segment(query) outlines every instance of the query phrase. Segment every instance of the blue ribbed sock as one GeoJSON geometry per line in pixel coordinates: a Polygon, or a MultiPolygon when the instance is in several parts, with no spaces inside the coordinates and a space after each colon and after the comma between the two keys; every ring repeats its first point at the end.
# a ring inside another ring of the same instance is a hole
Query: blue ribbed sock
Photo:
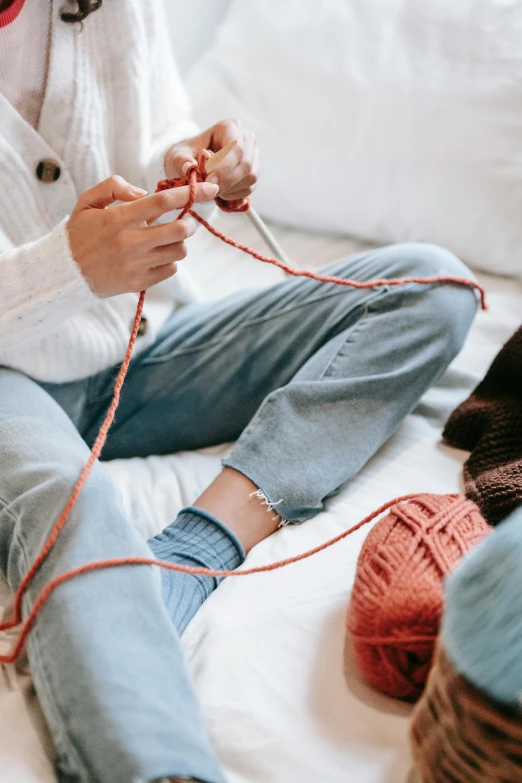
{"type": "MultiPolygon", "coordinates": [[[[208,512],[196,507],[188,507],[179,512],[177,519],[161,533],[148,541],[149,546],[156,558],[177,564],[221,570],[231,570],[236,568],[244,561],[245,553],[241,544],[235,535],[218,519],[208,512]]],[[[189,574],[161,569],[162,594],[166,607],[179,633],[182,633],[196,612],[223,579],[189,574]]]]}
{"type": "Polygon", "coordinates": [[[446,584],[446,603],[442,628],[442,641],[450,659],[458,672],[491,697],[512,706],[521,707],[522,687],[522,508],[498,527],[494,533],[467,555],[446,584]]]}

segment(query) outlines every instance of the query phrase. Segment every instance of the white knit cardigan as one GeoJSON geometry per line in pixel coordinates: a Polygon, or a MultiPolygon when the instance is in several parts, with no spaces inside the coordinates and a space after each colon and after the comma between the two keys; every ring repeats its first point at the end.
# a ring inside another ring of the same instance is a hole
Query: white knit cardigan
{"type": "MultiPolygon", "coordinates": [[[[164,177],[163,162],[166,151],[175,142],[198,132],[190,117],[188,102],[173,62],[161,0],[108,0],[83,23],[83,30],[59,20],[63,0],[52,0],[52,38],[49,74],[38,130],[34,130],[0,93],[0,365],[15,368],[41,381],[63,382],[86,377],[115,364],[123,358],[138,295],[130,294],[103,300],[95,296],[71,256],[65,223],[81,192],[113,174],[119,174],[133,184],[153,192],[157,181],[164,177]],[[50,158],[60,166],[61,174],[55,182],[45,184],[36,177],[38,162],[50,158]]],[[[175,306],[194,297],[196,290],[182,265],[175,277],[150,291],[145,311],[150,329],[138,342],[138,350],[150,344],[175,306]]]]}

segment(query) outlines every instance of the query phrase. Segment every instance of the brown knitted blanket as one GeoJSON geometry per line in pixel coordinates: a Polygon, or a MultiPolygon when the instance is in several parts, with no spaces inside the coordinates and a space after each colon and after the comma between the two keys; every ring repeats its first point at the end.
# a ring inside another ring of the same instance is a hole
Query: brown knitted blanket
{"type": "Polygon", "coordinates": [[[451,416],[444,430],[444,438],[452,446],[471,451],[471,455],[464,466],[465,495],[477,503],[486,519],[492,525],[499,523],[518,505],[522,503],[522,327],[520,327],[495,358],[485,377],[472,394],[451,416]]]}

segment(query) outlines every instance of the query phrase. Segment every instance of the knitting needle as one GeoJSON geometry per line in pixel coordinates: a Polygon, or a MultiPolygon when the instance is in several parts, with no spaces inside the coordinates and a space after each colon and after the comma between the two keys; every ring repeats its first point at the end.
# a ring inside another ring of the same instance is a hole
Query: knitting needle
{"type": "Polygon", "coordinates": [[[203,149],[203,155],[206,159],[205,166],[205,170],[208,174],[219,165],[219,164],[234,147],[237,143],[237,139],[232,141],[216,153],[212,153],[209,149],[203,149]]]}
{"type": "MultiPolygon", "coordinates": [[[[255,209],[251,206],[245,214],[253,226],[276,258],[291,267],[296,266],[291,261],[271,231],[255,209]]],[[[214,154],[210,150],[203,149],[203,155],[205,158],[205,169],[208,174],[219,165],[219,164],[236,144],[238,140],[234,140],[214,154]]]]}
{"type": "Polygon", "coordinates": [[[269,229],[256,210],[251,205],[249,209],[245,214],[246,216],[270,249],[274,256],[289,267],[297,267],[289,258],[273,234],[269,229]]]}

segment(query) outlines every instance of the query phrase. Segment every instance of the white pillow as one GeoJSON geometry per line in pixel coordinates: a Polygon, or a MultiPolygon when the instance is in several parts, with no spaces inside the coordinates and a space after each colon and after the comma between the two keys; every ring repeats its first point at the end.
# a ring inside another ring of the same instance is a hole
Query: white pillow
{"type": "Polygon", "coordinates": [[[212,46],[193,70],[188,81],[197,119],[206,126],[226,116],[237,116],[257,132],[262,153],[262,178],[254,202],[265,216],[298,227],[355,235],[379,242],[419,240],[443,244],[477,268],[501,274],[522,273],[522,3],[516,0],[343,0],[234,0],[212,46]]]}

